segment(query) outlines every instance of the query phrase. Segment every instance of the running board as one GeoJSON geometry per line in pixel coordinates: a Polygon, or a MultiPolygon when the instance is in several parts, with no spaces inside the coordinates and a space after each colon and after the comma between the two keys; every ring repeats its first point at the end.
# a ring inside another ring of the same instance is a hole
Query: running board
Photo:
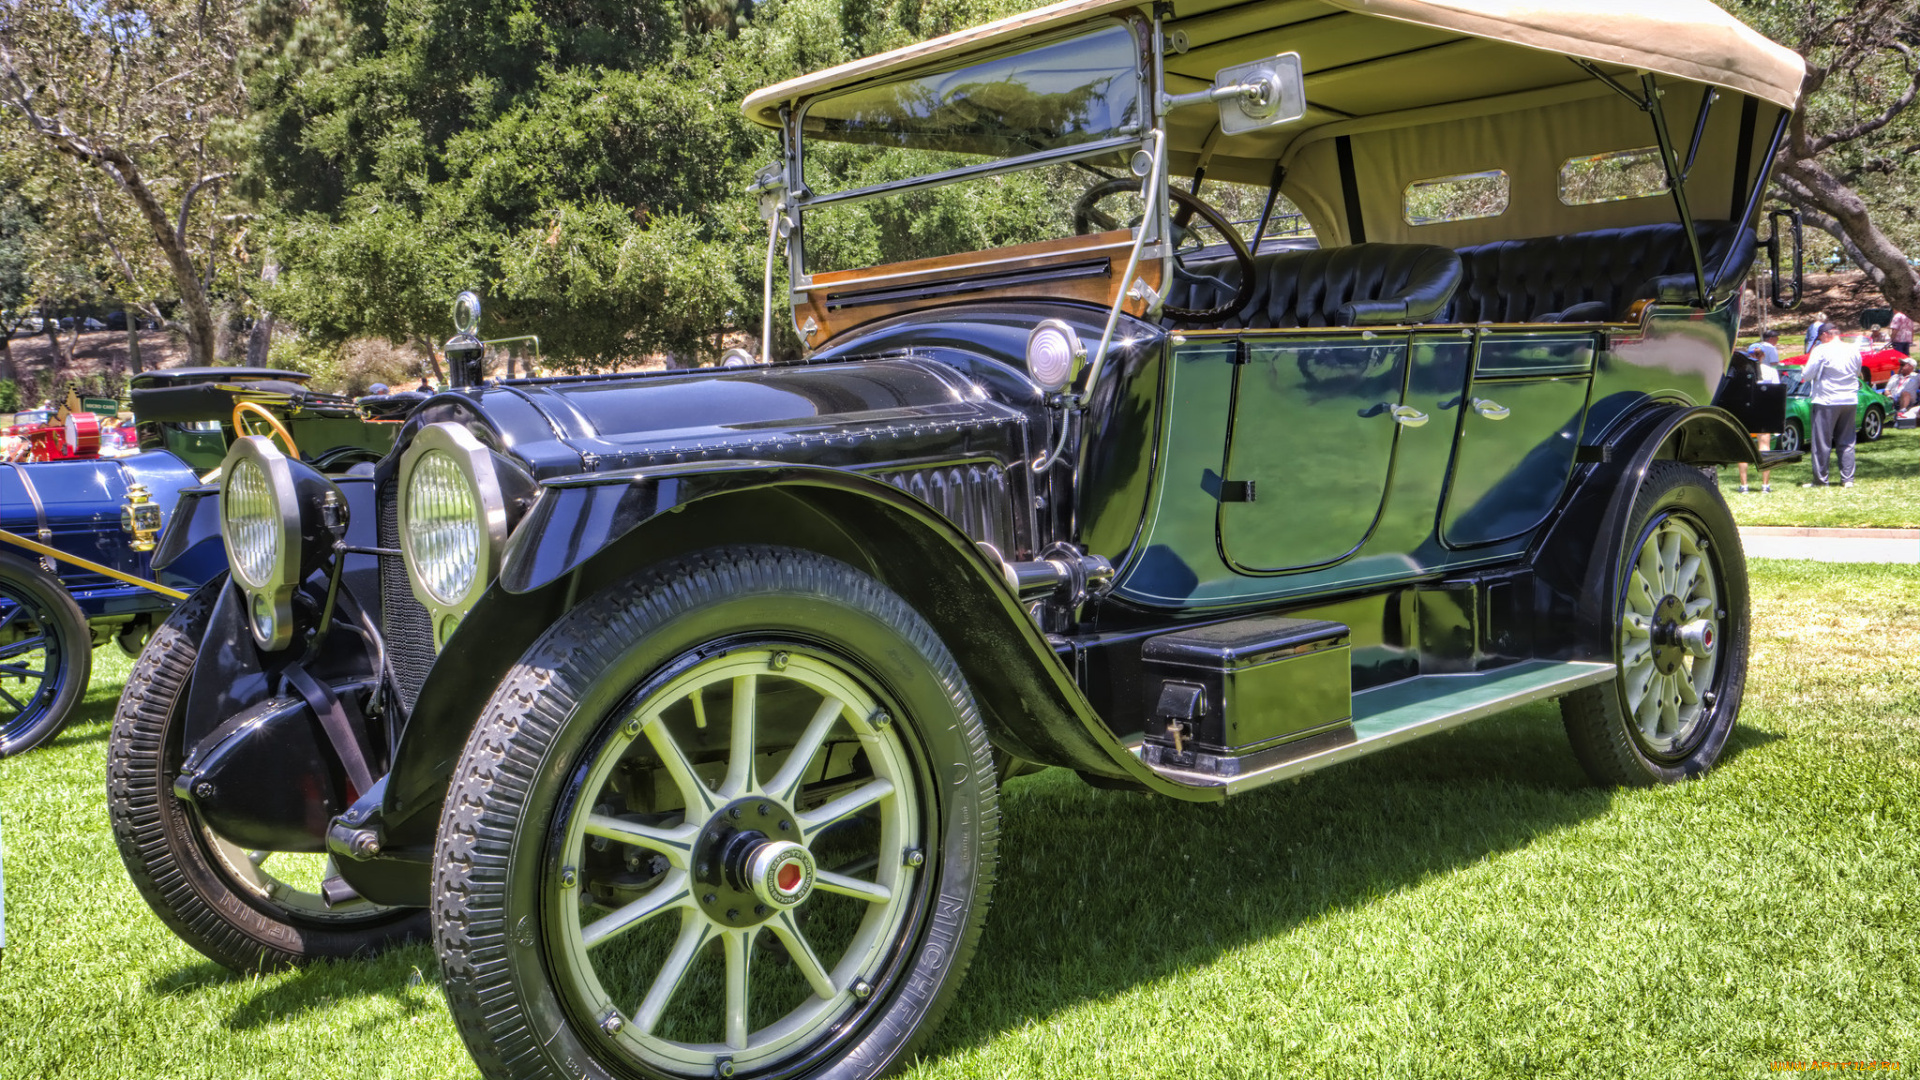
{"type": "Polygon", "coordinates": [[[1485,672],[1416,677],[1352,694],[1354,741],[1229,777],[1155,765],[1154,771],[1172,782],[1196,788],[1223,788],[1226,794],[1238,794],[1458,726],[1500,712],[1606,681],[1614,676],[1617,667],[1612,663],[1528,661],[1485,672]]]}

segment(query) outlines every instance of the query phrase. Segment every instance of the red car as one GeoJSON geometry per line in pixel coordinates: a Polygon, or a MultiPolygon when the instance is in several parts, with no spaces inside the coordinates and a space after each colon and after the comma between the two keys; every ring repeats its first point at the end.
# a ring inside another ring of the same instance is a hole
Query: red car
{"type": "MultiPolygon", "coordinates": [[[[1875,388],[1882,386],[1891,375],[1905,355],[1889,346],[1862,352],[1863,369],[1867,378],[1875,388]]],[[[1807,353],[1780,361],[1782,366],[1803,366],[1807,359],[1807,353]]]]}

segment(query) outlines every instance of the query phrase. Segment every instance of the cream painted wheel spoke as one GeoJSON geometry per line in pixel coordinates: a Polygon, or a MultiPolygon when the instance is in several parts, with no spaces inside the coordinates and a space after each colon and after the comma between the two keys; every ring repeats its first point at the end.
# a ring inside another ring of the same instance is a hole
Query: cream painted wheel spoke
{"type": "Polygon", "coordinates": [[[592,813],[587,818],[585,830],[587,835],[641,847],[664,855],[673,869],[688,870],[688,858],[699,831],[698,825],[686,824],[674,829],[664,829],[640,824],[598,813],[592,813]]]}
{"type": "Polygon", "coordinates": [[[1682,677],[1676,679],[1676,686],[1681,703],[1687,705],[1698,705],[1701,701],[1700,693],[1694,684],[1691,672],[1685,672],[1682,677]]]}
{"type": "Polygon", "coordinates": [[[723,940],[726,975],[726,1042],[729,1047],[738,1050],[749,1046],[749,984],[752,944],[759,931],[756,927],[737,932],[727,932],[723,940]]]}
{"type": "Polygon", "coordinates": [[[791,804],[796,800],[801,786],[805,781],[809,765],[845,709],[844,703],[837,698],[828,696],[817,710],[783,766],[766,786],[769,793],[791,804]]]}
{"type": "Polygon", "coordinates": [[[894,790],[892,782],[884,778],[878,778],[847,794],[801,816],[800,823],[803,841],[809,841],[824,829],[861,811],[890,796],[894,790]]]}
{"type": "Polygon", "coordinates": [[[885,886],[822,870],[816,873],[816,887],[822,890],[875,903],[884,903],[892,899],[892,891],[885,886]]]}
{"type": "Polygon", "coordinates": [[[792,960],[818,997],[829,1000],[839,993],[829,974],[800,930],[791,912],[783,912],[767,925],[785,947],[792,960]]]}
{"type": "Polygon", "coordinates": [[[731,749],[728,761],[728,771],[722,785],[722,796],[730,799],[753,793],[757,788],[754,775],[754,763],[757,740],[756,709],[759,676],[748,674],[734,678],[731,729],[731,749]]]}
{"type": "Polygon", "coordinates": [[[1667,594],[1677,592],[1680,569],[1680,550],[1681,536],[1676,532],[1667,532],[1662,534],[1660,552],[1661,582],[1667,594]]]}
{"type": "Polygon", "coordinates": [[[1644,663],[1628,671],[1625,677],[1628,706],[1630,710],[1638,712],[1648,693],[1651,683],[1655,680],[1656,672],[1650,659],[1644,663]]]}
{"type": "Polygon", "coordinates": [[[589,949],[642,923],[665,911],[684,905],[691,897],[688,874],[683,871],[675,870],[669,872],[665,880],[646,895],[625,905],[587,926],[582,931],[584,943],[589,949]]]}
{"type": "Polygon", "coordinates": [[[691,819],[696,809],[710,813],[716,806],[711,793],[699,779],[691,764],[662,720],[655,718],[652,723],[647,723],[643,729],[649,743],[659,757],[662,765],[678,788],[691,819]]]}
{"type": "Polygon", "coordinates": [[[701,948],[710,941],[713,932],[709,923],[695,910],[682,908],[682,927],[673,945],[632,1020],[642,1034],[651,1034],[701,948]]]}

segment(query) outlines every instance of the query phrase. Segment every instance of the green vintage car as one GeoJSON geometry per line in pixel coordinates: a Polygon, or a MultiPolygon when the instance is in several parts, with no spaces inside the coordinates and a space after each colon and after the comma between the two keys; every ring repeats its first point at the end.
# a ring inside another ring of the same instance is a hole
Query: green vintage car
{"type": "MultiPolygon", "coordinates": [[[[1785,426],[1776,438],[1774,449],[1781,452],[1797,452],[1809,445],[1808,434],[1809,429],[1810,393],[1801,379],[1801,368],[1781,368],[1782,381],[1789,386],[1785,426]]],[[[1892,401],[1863,381],[1859,401],[1858,440],[1864,442],[1878,441],[1884,432],[1887,418],[1893,413],[1892,401]]]]}

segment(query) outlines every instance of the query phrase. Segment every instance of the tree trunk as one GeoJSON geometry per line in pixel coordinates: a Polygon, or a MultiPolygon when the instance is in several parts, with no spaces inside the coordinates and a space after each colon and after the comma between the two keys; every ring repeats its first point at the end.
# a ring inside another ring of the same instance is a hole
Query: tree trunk
{"type": "Polygon", "coordinates": [[[13,356],[10,345],[10,333],[0,333],[0,379],[17,384],[17,373],[13,356]]]}
{"type": "Polygon", "coordinates": [[[127,321],[128,349],[129,374],[140,374],[143,368],[139,337],[139,320],[133,308],[127,307],[123,309],[123,314],[127,321]]]}
{"type": "Polygon", "coordinates": [[[1830,217],[1840,226],[1870,276],[1894,309],[1911,313],[1920,312],[1920,272],[1908,264],[1905,254],[1872,221],[1866,204],[1857,193],[1813,160],[1803,159],[1784,163],[1782,180],[1789,193],[1830,217]]]}
{"type": "Polygon", "coordinates": [[[214,330],[212,355],[213,363],[217,365],[223,365],[231,362],[237,335],[233,325],[238,315],[237,306],[232,300],[222,302],[214,317],[214,330]]]}
{"type": "Polygon", "coordinates": [[[262,367],[267,363],[276,316],[270,311],[264,311],[257,320],[249,336],[246,352],[246,362],[247,366],[262,367]]]}

